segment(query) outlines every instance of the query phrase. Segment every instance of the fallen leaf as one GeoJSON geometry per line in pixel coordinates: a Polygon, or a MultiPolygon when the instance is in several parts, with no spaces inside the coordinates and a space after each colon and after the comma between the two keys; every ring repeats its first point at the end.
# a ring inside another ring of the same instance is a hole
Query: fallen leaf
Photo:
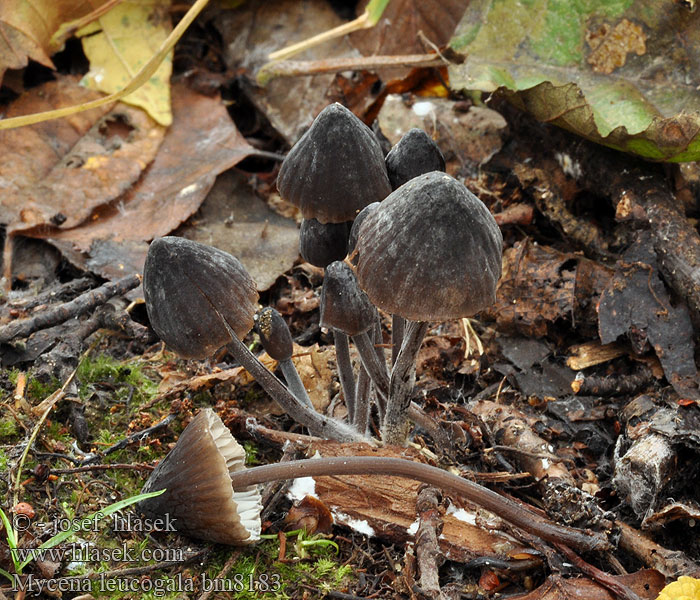
{"type": "Polygon", "coordinates": [[[52,230],[37,232],[63,251],[68,260],[80,268],[89,269],[109,279],[122,276],[124,272],[141,272],[150,239],[170,233],[197,210],[214,183],[217,174],[231,167],[254,151],[237,130],[220,99],[201,95],[182,85],[175,85],[173,89],[173,108],[174,120],[152,165],[136,185],[115,202],[95,210],[88,221],[70,230],[52,230]]]}
{"type": "Polygon", "coordinates": [[[700,56],[700,31],[697,14],[689,15],[680,2],[665,0],[650,4],[639,0],[620,2],[550,2],[535,6],[515,0],[477,0],[470,3],[450,43],[451,49],[465,55],[464,63],[450,66],[449,77],[452,88],[492,92],[499,88],[507,92],[513,102],[542,121],[556,124],[595,142],[655,160],[674,161],[692,161],[700,158],[700,97],[696,65],[700,56]]]}
{"type": "Polygon", "coordinates": [[[4,0],[0,4],[0,80],[1,82],[6,69],[20,69],[27,66],[29,59],[51,68],[54,66],[50,58],[51,54],[60,49],[52,44],[51,38],[63,23],[83,17],[98,8],[108,0],[79,1],[71,0],[4,0]]]}
{"type": "MultiPolygon", "coordinates": [[[[60,230],[75,227],[90,217],[93,210],[115,200],[138,181],[143,171],[153,159],[162,141],[165,130],[140,109],[118,103],[107,113],[108,108],[92,110],[67,118],[22,128],[0,131],[0,152],[4,158],[0,167],[0,186],[3,190],[3,201],[0,207],[0,222],[6,225],[8,234],[5,251],[5,272],[10,273],[12,241],[19,235],[43,237],[47,230],[60,230]]],[[[8,109],[8,116],[64,106],[95,97],[96,93],[80,87],[74,77],[61,77],[56,81],[48,82],[21,95],[8,109]]]]}
{"type": "Polygon", "coordinates": [[[267,290],[273,285],[277,278],[291,268],[299,255],[299,230],[294,220],[276,214],[256,195],[249,185],[245,176],[232,170],[220,175],[202,205],[192,224],[184,226],[178,233],[184,237],[219,248],[237,257],[256,282],[259,291],[267,290]]]}
{"type": "Polygon", "coordinates": [[[441,150],[448,165],[448,172],[456,172],[463,169],[465,161],[477,166],[488,161],[501,147],[507,124],[502,115],[488,108],[473,106],[467,111],[458,111],[453,100],[440,98],[418,99],[409,106],[400,95],[388,95],[377,117],[383,133],[393,145],[412,128],[420,128],[428,133],[441,150]]]}
{"type": "Polygon", "coordinates": [[[497,321],[499,329],[537,338],[544,337],[556,321],[573,319],[579,329],[591,315],[591,310],[611,276],[611,271],[605,266],[575,254],[562,253],[552,248],[530,243],[527,239],[505,250],[503,256],[503,274],[498,284],[496,303],[480,314],[497,321]]]}
{"type": "Polygon", "coordinates": [[[659,276],[649,232],[639,235],[638,239],[623,255],[617,266],[615,274],[601,296],[598,309],[600,337],[602,344],[612,343],[625,334],[639,354],[644,351],[648,342],[653,348],[660,361],[667,379],[681,397],[700,399],[700,391],[698,387],[698,374],[694,358],[695,351],[692,325],[687,307],[683,304],[673,305],[659,276]]]}
{"type": "MultiPolygon", "coordinates": [[[[330,508],[336,522],[392,542],[403,545],[412,540],[414,534],[408,531],[416,520],[416,500],[421,483],[405,478],[364,475],[314,478],[316,494],[323,503],[330,508]]],[[[444,526],[439,539],[440,550],[447,559],[459,562],[466,562],[479,556],[501,556],[505,554],[526,552],[528,548],[499,530],[500,519],[480,508],[453,497],[450,506],[443,518],[444,526]]],[[[322,456],[344,456],[365,455],[420,459],[418,453],[410,448],[372,447],[367,444],[343,444],[327,441],[312,444],[310,454],[318,453],[322,456]]]]}
{"type": "MultiPolygon", "coordinates": [[[[147,3],[121,2],[95,21],[76,33],[82,40],[83,49],[90,63],[90,69],[83,79],[85,85],[109,94],[119,91],[125,87],[157,51],[171,30],[169,10],[171,0],[155,0],[147,3]]],[[[168,126],[172,121],[170,102],[170,76],[172,69],[172,50],[148,81],[134,92],[124,97],[122,101],[142,108],[161,125],[168,126]]]]}
{"type": "MultiPolygon", "coordinates": [[[[277,0],[257,3],[247,3],[233,11],[225,11],[217,22],[217,26],[223,38],[225,50],[224,58],[228,67],[233,70],[245,68],[252,78],[255,71],[267,62],[269,53],[280,48],[284,43],[299,41],[344,23],[324,0],[277,0]]],[[[244,88],[253,103],[290,145],[296,142],[317,115],[328,103],[326,92],[335,77],[331,74],[306,77],[280,78],[271,81],[263,90],[249,84],[244,88]]],[[[301,60],[310,60],[355,55],[355,51],[346,39],[342,38],[321,44],[295,57],[301,60]]]]}
{"type": "MultiPolygon", "coordinates": [[[[376,55],[395,55],[428,53],[431,49],[419,38],[419,31],[423,34],[426,40],[438,47],[446,45],[453,33],[468,3],[466,0],[392,0],[385,9],[379,22],[374,27],[355,32],[350,35],[351,42],[365,56],[376,55]]],[[[362,15],[369,0],[358,5],[357,12],[362,15]]]]}

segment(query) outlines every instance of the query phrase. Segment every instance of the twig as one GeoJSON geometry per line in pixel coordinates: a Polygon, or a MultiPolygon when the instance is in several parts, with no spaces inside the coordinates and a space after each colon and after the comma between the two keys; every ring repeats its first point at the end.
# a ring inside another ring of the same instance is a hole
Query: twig
{"type": "Polygon", "coordinates": [[[372,70],[381,68],[436,67],[445,65],[444,61],[435,54],[418,54],[414,55],[399,55],[340,58],[306,61],[284,61],[269,63],[259,70],[256,79],[261,85],[265,85],[271,80],[278,77],[290,77],[307,76],[326,73],[334,73],[352,70],[372,70]]]}
{"type": "Polygon", "coordinates": [[[612,576],[593,566],[582,559],[568,547],[558,543],[554,543],[555,547],[572,563],[585,574],[623,600],[641,600],[639,596],[628,587],[622,584],[612,576]]]}
{"type": "Polygon", "coordinates": [[[442,592],[440,587],[438,569],[444,560],[438,546],[438,539],[442,531],[443,523],[439,510],[442,496],[439,490],[433,487],[428,486],[419,491],[416,503],[416,508],[420,521],[415,538],[415,549],[418,568],[420,575],[420,586],[423,593],[436,600],[444,600],[445,596],[442,592]]]}
{"type": "Polygon", "coordinates": [[[21,483],[22,469],[28,454],[44,422],[54,407],[61,399],[65,397],[66,391],[74,379],[77,372],[76,367],[64,383],[61,388],[57,390],[43,402],[45,409],[43,413],[33,429],[28,441],[22,454],[18,465],[13,490],[13,503],[15,506],[18,502],[21,483]]]}
{"type": "MultiPolygon", "coordinates": [[[[132,443],[139,442],[153,433],[158,431],[164,428],[175,419],[176,414],[170,414],[156,424],[143,430],[130,435],[100,453],[100,456],[106,456],[114,452],[125,448],[132,443]]],[[[96,460],[99,456],[95,455],[87,459],[83,464],[83,466],[88,465],[91,461],[96,460]]]]}
{"type": "Polygon", "coordinates": [[[12,322],[0,328],[0,343],[8,342],[17,337],[24,338],[37,331],[57,325],[77,316],[81,315],[98,306],[103,304],[112,297],[123,294],[140,285],[141,279],[138,274],[133,274],[113,282],[109,282],[95,289],[85,293],[72,300],[41,312],[33,317],[12,322]]]}
{"type": "Polygon", "coordinates": [[[87,465],[73,468],[63,469],[52,469],[50,473],[57,475],[71,474],[96,470],[110,470],[115,469],[130,470],[149,471],[154,469],[153,465],[139,464],[124,464],[117,463],[113,464],[87,465]]]}

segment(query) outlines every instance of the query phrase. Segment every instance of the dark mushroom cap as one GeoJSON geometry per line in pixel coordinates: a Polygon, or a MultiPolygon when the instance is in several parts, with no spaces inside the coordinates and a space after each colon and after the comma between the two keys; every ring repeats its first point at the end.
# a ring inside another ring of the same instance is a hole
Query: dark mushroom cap
{"type": "Polygon", "coordinates": [[[354,265],[356,262],[355,258],[353,254],[356,246],[359,229],[362,223],[369,213],[375,209],[381,203],[377,202],[373,202],[360,211],[351,226],[347,244],[347,253],[349,256],[350,262],[354,265]]]}
{"type": "Polygon", "coordinates": [[[269,356],[275,360],[282,361],[290,359],[293,353],[293,341],[290,330],[283,318],[277,310],[271,307],[266,307],[255,315],[255,329],[259,336],[263,347],[269,356]]]}
{"type": "Polygon", "coordinates": [[[366,294],[362,291],[352,270],[347,264],[341,261],[336,261],[327,266],[324,278],[320,303],[320,325],[326,327],[337,329],[351,336],[357,335],[369,330],[374,324],[376,311],[366,294]]]}
{"type": "Polygon", "coordinates": [[[358,256],[356,271],[359,283],[374,304],[384,310],[414,321],[444,321],[473,315],[494,302],[496,285],[501,273],[502,236],[494,218],[484,204],[462,184],[445,173],[432,172],[413,179],[396,190],[365,218],[359,229],[356,251],[358,256]]]}
{"type": "Polygon", "coordinates": [[[258,296],[254,282],[238,259],[221,250],[183,238],[169,236],[155,239],[150,245],[144,269],[143,287],[149,319],[154,330],[165,343],[183,357],[200,359],[211,356],[217,349],[231,342],[231,336],[225,324],[241,339],[252,329],[258,296]]]}
{"type": "Polygon", "coordinates": [[[299,243],[300,253],[303,259],[313,265],[324,268],[332,262],[343,259],[346,255],[351,222],[333,223],[322,223],[315,219],[305,219],[301,222],[299,243]]]}
{"type": "Polygon", "coordinates": [[[350,111],[336,102],[325,108],[316,118],[310,128],[289,152],[282,165],[278,177],[277,184],[280,195],[300,208],[305,219],[313,218],[323,223],[337,223],[353,220],[358,212],[369,203],[381,200],[389,194],[391,190],[381,149],[373,132],[350,111]]]}
{"type": "Polygon", "coordinates": [[[213,410],[208,408],[200,411],[190,422],[180,436],[176,445],[154,470],[143,488],[143,493],[167,489],[162,495],[141,502],[138,506],[149,518],[161,518],[168,515],[175,529],[192,537],[220,543],[237,545],[251,543],[259,538],[261,528],[260,515],[262,507],[260,494],[255,487],[238,490],[233,489],[230,474],[245,469],[245,452],[213,410]]]}
{"type": "Polygon", "coordinates": [[[414,177],[433,171],[445,171],[445,160],[437,144],[421,129],[413,128],[406,133],[390,151],[385,159],[388,174],[393,191],[414,177]]]}

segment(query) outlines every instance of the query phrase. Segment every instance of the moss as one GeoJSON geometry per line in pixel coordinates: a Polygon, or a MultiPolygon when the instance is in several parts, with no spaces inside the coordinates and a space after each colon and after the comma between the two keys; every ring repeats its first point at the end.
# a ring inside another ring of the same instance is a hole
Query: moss
{"type": "Polygon", "coordinates": [[[88,356],[81,363],[78,369],[77,377],[81,384],[80,389],[80,398],[87,399],[93,391],[93,384],[110,384],[115,388],[114,401],[127,401],[139,405],[153,398],[157,393],[157,383],[145,373],[145,364],[137,360],[122,362],[104,354],[95,356],[88,356]]]}
{"type": "Polygon", "coordinates": [[[7,454],[4,450],[0,450],[0,471],[6,472],[8,468],[9,460],[9,458],[7,454]]]}
{"type": "Polygon", "coordinates": [[[3,441],[9,438],[11,438],[17,435],[18,431],[16,423],[12,418],[7,417],[0,419],[0,441],[3,441]]]}

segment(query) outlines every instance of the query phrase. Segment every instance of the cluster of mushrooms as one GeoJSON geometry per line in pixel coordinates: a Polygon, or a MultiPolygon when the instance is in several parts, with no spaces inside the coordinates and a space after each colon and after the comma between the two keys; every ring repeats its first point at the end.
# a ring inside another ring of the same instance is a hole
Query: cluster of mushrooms
{"type": "MultiPolygon", "coordinates": [[[[284,319],[271,307],[257,312],[258,295],[254,281],[236,258],[221,250],[174,236],[153,240],[145,265],[143,285],[150,324],[167,345],[185,358],[205,359],[224,346],[290,416],[316,436],[345,442],[369,441],[370,419],[377,414],[384,443],[404,444],[413,419],[421,419],[421,409],[411,401],[416,357],[429,323],[469,317],[492,303],[501,270],[502,235],[488,208],[461,183],[444,172],[445,162],[435,143],[422,131],[414,128],[384,157],[375,134],[346,108],[336,103],[324,109],[284,160],[277,182],[281,196],[302,209],[300,248],[303,259],[325,269],[319,322],[333,331],[339,378],[348,415],[346,422],[316,412],[292,362],[292,338],[284,319]],[[265,367],[241,340],[255,327],[265,351],[278,362],[284,381],[265,367]],[[385,359],[378,308],[392,316],[391,359],[385,359]],[[356,370],[351,360],[350,340],[354,345],[361,362],[356,370]]],[[[140,505],[144,512],[154,516],[169,513],[180,531],[211,541],[238,544],[256,540],[260,532],[260,497],[253,485],[273,480],[306,476],[377,473],[417,479],[469,499],[538,536],[585,550],[605,548],[608,542],[601,536],[554,525],[493,491],[434,467],[401,459],[366,457],[314,459],[243,469],[243,451],[211,408],[203,410],[190,422],[175,447],[153,472],[143,491],[167,490],[140,505]]]]}

